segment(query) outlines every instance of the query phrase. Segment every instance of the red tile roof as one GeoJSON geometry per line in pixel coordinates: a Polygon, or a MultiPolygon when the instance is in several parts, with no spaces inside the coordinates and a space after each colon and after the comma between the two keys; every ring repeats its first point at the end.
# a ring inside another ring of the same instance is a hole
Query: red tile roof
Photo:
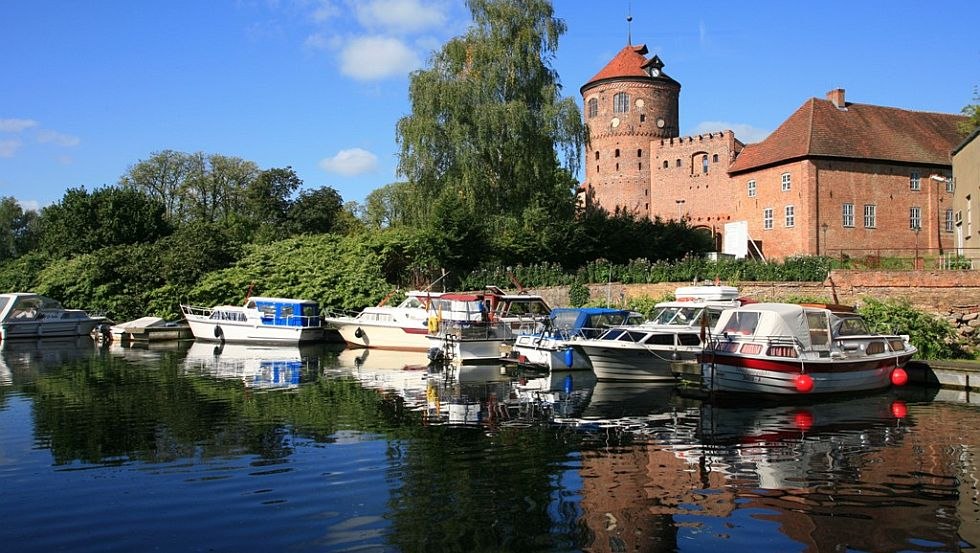
{"type": "Polygon", "coordinates": [[[830,157],[940,165],[951,165],[951,151],[962,139],[956,128],[963,116],[948,114],[920,112],[863,104],[847,103],[844,110],[838,109],[831,101],[812,98],[804,104],[762,142],[746,145],[729,169],[729,173],[737,173],[800,158],[811,157],[830,157]]]}
{"type": "MultiPolygon", "coordinates": [[[[583,92],[597,82],[609,79],[628,78],[637,78],[652,79],[645,66],[650,62],[645,56],[648,52],[647,46],[642,45],[628,45],[615,55],[611,61],[580,88],[583,92]]],[[[674,82],[670,77],[663,73],[657,78],[674,82]]]]}

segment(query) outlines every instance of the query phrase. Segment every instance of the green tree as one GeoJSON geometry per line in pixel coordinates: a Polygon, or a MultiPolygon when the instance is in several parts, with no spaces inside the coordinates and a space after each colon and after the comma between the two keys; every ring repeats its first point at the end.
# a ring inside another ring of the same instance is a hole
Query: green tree
{"type": "Polygon", "coordinates": [[[573,99],[561,98],[557,73],[549,66],[566,25],[554,16],[552,4],[545,0],[467,0],[474,24],[464,36],[451,39],[433,58],[431,68],[413,73],[409,90],[412,112],[397,123],[397,136],[401,149],[399,172],[417,187],[421,205],[434,206],[437,199],[447,193],[467,198],[466,210],[482,218],[507,213],[519,216],[529,199],[545,191],[551,192],[561,163],[572,173],[576,173],[586,133],[579,110],[573,99]]]}
{"type": "Polygon", "coordinates": [[[288,217],[291,234],[315,234],[332,232],[343,211],[343,201],[339,193],[333,188],[325,186],[314,190],[304,190],[292,204],[288,211],[288,217]]]}
{"type": "Polygon", "coordinates": [[[252,228],[253,239],[263,242],[286,238],[290,230],[287,225],[293,194],[302,185],[302,181],[291,167],[262,170],[256,179],[246,184],[244,192],[244,213],[252,228]]]}
{"type": "Polygon", "coordinates": [[[183,219],[186,207],[184,191],[186,183],[197,176],[202,166],[200,162],[201,154],[190,154],[169,150],[153,153],[147,160],[141,160],[129,167],[126,173],[118,180],[121,186],[138,190],[159,201],[164,207],[166,217],[172,224],[183,219]]]}
{"type": "Polygon", "coordinates": [[[217,222],[239,214],[244,214],[245,191],[261,172],[255,163],[240,158],[215,154],[205,155],[200,153],[195,155],[196,168],[189,179],[184,182],[181,190],[186,211],[190,219],[208,222],[217,222]]]}
{"type": "Polygon", "coordinates": [[[90,193],[82,187],[68,190],[60,202],[43,209],[38,222],[39,241],[41,249],[53,258],[89,253],[104,247],[119,245],[152,242],[170,233],[170,228],[164,218],[164,207],[160,202],[135,189],[111,187],[105,187],[90,193]]]}
{"type": "Polygon", "coordinates": [[[371,228],[378,229],[390,228],[400,225],[419,225],[423,220],[418,211],[418,195],[415,187],[410,182],[396,182],[381,187],[374,190],[366,197],[362,212],[362,221],[371,228]]]}
{"type": "Polygon", "coordinates": [[[34,233],[37,213],[33,211],[23,209],[14,197],[0,197],[0,263],[23,255],[32,249],[36,238],[34,233]]]}
{"type": "Polygon", "coordinates": [[[965,136],[970,134],[976,129],[980,128],[980,92],[978,92],[978,88],[974,87],[974,103],[968,105],[963,108],[962,112],[968,119],[960,123],[959,128],[960,132],[965,136]]]}

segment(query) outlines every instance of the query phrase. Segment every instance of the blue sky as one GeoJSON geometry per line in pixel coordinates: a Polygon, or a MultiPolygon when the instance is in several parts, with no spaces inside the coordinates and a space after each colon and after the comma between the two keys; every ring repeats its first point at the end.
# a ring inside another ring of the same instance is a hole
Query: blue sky
{"type": "MultiPolygon", "coordinates": [[[[235,156],[254,161],[262,168],[293,166],[308,188],[332,186],[348,201],[362,201],[371,190],[397,180],[395,122],[409,113],[408,74],[425,66],[431,53],[451,37],[465,33],[470,15],[462,0],[4,0],[0,12],[0,196],[13,196],[30,208],[57,202],[69,187],[84,186],[89,190],[116,183],[131,165],[165,149],[235,156]]],[[[556,14],[569,26],[553,62],[567,95],[581,103],[579,88],[627,43],[626,10],[632,10],[632,41],[664,59],[666,72],[682,84],[680,103],[681,135],[731,128],[744,143],[761,140],[810,97],[822,98],[829,89],[845,88],[848,101],[924,111],[959,113],[980,85],[980,47],[975,28],[980,5],[973,1],[852,0],[745,2],[655,2],[648,0],[554,0],[556,14]]]]}

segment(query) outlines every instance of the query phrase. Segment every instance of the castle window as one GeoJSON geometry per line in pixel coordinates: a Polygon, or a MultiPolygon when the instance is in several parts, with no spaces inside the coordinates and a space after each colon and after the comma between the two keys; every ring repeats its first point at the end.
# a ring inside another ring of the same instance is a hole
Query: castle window
{"type": "Polygon", "coordinates": [[[615,152],[614,157],[618,158],[619,156],[620,158],[620,151],[619,149],[615,149],[615,152]]]}
{"type": "Polygon", "coordinates": [[[773,208],[765,208],[763,211],[763,230],[771,230],[773,227],[773,208]]]}
{"type": "Polygon", "coordinates": [[[756,197],[757,193],[756,180],[750,180],[747,184],[747,191],[748,197],[756,197]]]}
{"type": "Polygon", "coordinates": [[[614,107],[614,113],[625,113],[629,111],[629,106],[630,100],[628,94],[624,92],[620,92],[613,95],[614,107]]]}
{"type": "Polygon", "coordinates": [[[842,226],[850,228],[854,227],[855,220],[854,219],[854,204],[850,203],[843,203],[842,206],[842,226]]]}
{"type": "Polygon", "coordinates": [[[639,120],[641,123],[645,122],[645,114],[640,114],[639,119],[639,120]]]}
{"type": "Polygon", "coordinates": [[[587,106],[588,113],[588,117],[591,118],[597,116],[598,112],[598,101],[595,97],[588,100],[588,108],[587,106]]]}
{"type": "Polygon", "coordinates": [[[663,168],[666,169],[669,167],[669,162],[666,160],[664,160],[663,163],[663,168]]]}
{"type": "Polygon", "coordinates": [[[642,149],[637,149],[637,157],[642,157],[642,149]]]}
{"type": "Polygon", "coordinates": [[[600,158],[600,153],[597,149],[595,152],[595,160],[597,160],[597,162],[600,158]]]}
{"type": "Polygon", "coordinates": [[[909,219],[910,229],[922,229],[921,207],[911,207],[909,213],[909,219]]]}
{"type": "Polygon", "coordinates": [[[709,156],[705,155],[702,158],[702,171],[703,175],[708,173],[709,164],[708,157],[709,156]]]}
{"type": "Polygon", "coordinates": [[[642,162],[640,163],[638,163],[638,170],[642,170],[642,162]]]}
{"type": "Polygon", "coordinates": [[[619,163],[616,163],[615,166],[615,170],[618,171],[619,171],[619,163]]]}
{"type": "Polygon", "coordinates": [[[718,154],[713,154],[712,158],[712,162],[716,163],[719,161],[719,157],[718,154]]]}
{"type": "Polygon", "coordinates": [[[910,190],[917,191],[921,190],[921,185],[920,176],[918,172],[913,171],[910,175],[910,190]]]}
{"type": "Polygon", "coordinates": [[[681,167],[682,165],[681,159],[677,159],[676,162],[676,167],[681,167]]]}
{"type": "Polygon", "coordinates": [[[785,225],[787,228],[791,228],[795,227],[795,206],[791,205],[787,205],[785,208],[785,225]]]}
{"type": "Polygon", "coordinates": [[[876,228],[876,204],[864,204],[864,228],[876,228]]]}
{"type": "Polygon", "coordinates": [[[791,190],[791,175],[788,173],[783,173],[781,176],[781,190],[784,192],[791,190]]]}
{"type": "Polygon", "coordinates": [[[953,232],[954,223],[953,208],[947,208],[945,212],[945,232],[949,233],[953,232]]]}

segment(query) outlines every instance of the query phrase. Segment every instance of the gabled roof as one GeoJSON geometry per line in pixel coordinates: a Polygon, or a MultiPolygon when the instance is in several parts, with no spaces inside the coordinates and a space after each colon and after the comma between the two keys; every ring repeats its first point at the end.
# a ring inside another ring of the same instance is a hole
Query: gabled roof
{"type": "MultiPolygon", "coordinates": [[[[648,53],[647,46],[642,45],[628,45],[618,52],[610,62],[580,88],[583,92],[598,82],[613,79],[642,79],[653,80],[646,68],[653,62],[659,68],[664,65],[657,56],[649,60],[644,56],[648,53]]],[[[677,83],[663,72],[656,79],[677,83]]]]}
{"type": "Polygon", "coordinates": [[[838,109],[831,101],[811,98],[763,141],[745,146],[729,169],[731,174],[807,157],[827,157],[899,162],[932,165],[951,165],[950,152],[961,139],[956,124],[965,117],[951,114],[919,112],[865,104],[847,103],[844,109],[838,109]]]}

